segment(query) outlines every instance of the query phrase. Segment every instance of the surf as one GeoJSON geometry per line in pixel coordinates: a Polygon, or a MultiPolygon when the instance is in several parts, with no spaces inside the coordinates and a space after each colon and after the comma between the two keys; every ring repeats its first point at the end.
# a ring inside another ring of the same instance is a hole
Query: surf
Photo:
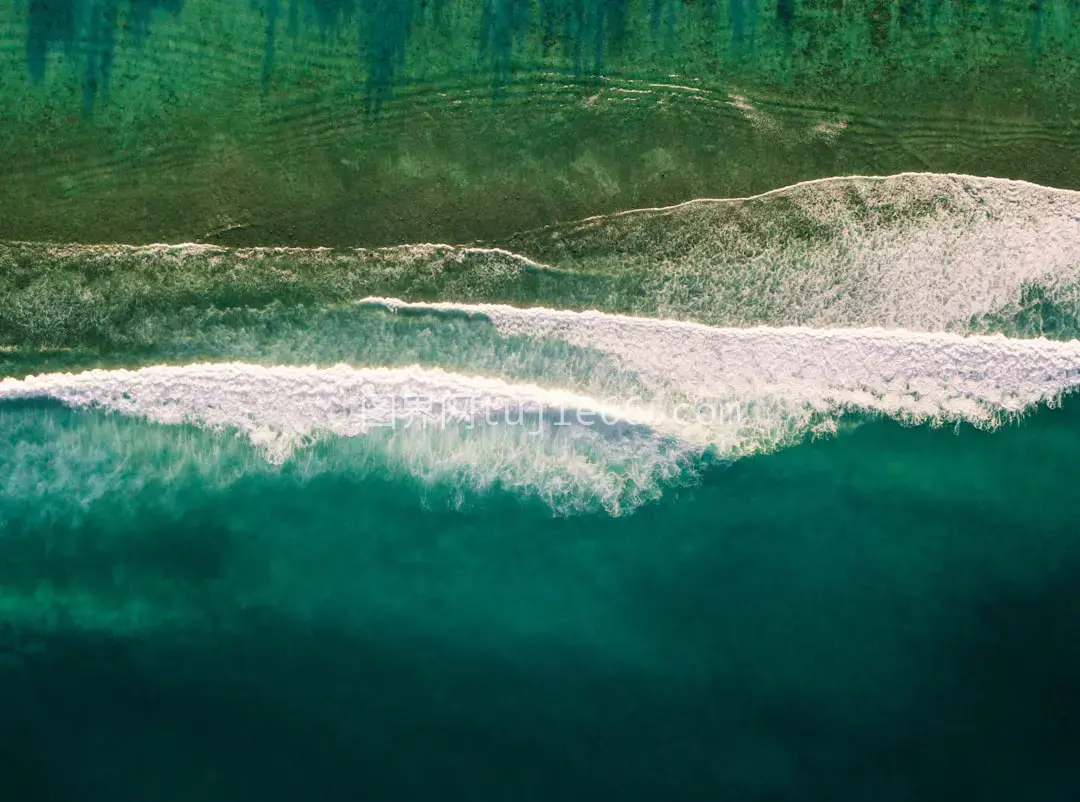
{"type": "Polygon", "coordinates": [[[485,318],[502,335],[538,349],[555,340],[596,353],[612,363],[606,375],[634,381],[648,396],[596,398],[582,392],[589,375],[577,386],[546,386],[414,365],[407,368],[200,363],[39,375],[0,380],[0,402],[47,398],[75,408],[93,408],[167,425],[192,425],[244,435],[269,461],[281,463],[323,435],[356,439],[384,429],[384,458],[414,475],[454,476],[473,487],[500,483],[545,496],[554,509],[566,511],[593,497],[612,514],[630,510],[662,491],[664,483],[707,453],[728,461],[798,443],[811,434],[835,433],[842,418],[853,414],[886,416],[907,423],[960,424],[994,428],[1040,405],[1053,405],[1080,383],[1080,343],[879,329],[829,330],[798,328],[724,329],[697,324],[548,309],[415,303],[371,298],[361,306],[485,318]]]}
{"type": "Polygon", "coordinates": [[[1080,334],[1080,193],[1017,181],[950,174],[910,173],[884,177],[842,177],[802,183],[745,199],[690,201],[671,208],[629,210],[523,233],[498,241],[458,244],[422,243],[381,248],[231,248],[203,243],[143,245],[0,243],[0,343],[12,349],[77,348],[134,355],[186,336],[192,338],[223,315],[241,310],[302,309],[308,316],[371,296],[430,302],[495,303],[664,318],[721,326],[871,327],[1070,339],[1080,334]]]}

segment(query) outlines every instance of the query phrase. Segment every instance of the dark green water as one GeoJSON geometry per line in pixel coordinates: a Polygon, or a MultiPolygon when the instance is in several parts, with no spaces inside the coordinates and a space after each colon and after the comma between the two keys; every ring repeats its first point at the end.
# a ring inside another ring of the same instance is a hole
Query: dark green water
{"type": "MultiPolygon", "coordinates": [[[[118,467],[93,501],[72,506],[71,493],[87,492],[102,473],[72,477],[64,487],[39,487],[31,505],[4,497],[1,550],[6,611],[0,684],[3,772],[9,799],[517,799],[1068,799],[1077,786],[1078,608],[1075,471],[1080,413],[1072,403],[996,433],[912,430],[876,421],[838,437],[708,471],[702,482],[620,519],[597,515],[554,520],[548,509],[496,490],[453,510],[437,491],[394,476],[319,475],[301,480],[294,465],[256,475],[229,474],[244,449],[198,432],[148,432],[145,424],[121,424],[118,438],[185,441],[198,459],[162,481],[165,445],[118,467]]],[[[93,420],[57,407],[6,406],[1,410],[5,455],[93,439],[93,420]]]]}

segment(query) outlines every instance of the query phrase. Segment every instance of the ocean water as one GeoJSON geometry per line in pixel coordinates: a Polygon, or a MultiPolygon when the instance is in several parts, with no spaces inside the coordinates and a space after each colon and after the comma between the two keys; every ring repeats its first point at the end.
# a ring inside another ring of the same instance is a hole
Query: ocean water
{"type": "Polygon", "coordinates": [[[622,2],[304,2],[16,0],[0,15],[0,483],[0,802],[311,800],[1074,800],[1080,791],[1080,499],[1075,490],[1080,443],[1080,214],[1074,2],[622,2]]]}

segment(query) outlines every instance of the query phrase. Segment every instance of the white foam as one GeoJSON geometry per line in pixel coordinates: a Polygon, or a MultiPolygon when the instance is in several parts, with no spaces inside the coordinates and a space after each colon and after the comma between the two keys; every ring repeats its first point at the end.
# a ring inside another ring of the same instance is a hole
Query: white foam
{"type": "Polygon", "coordinates": [[[0,400],[49,397],[74,407],[98,407],[164,424],[192,424],[242,433],[272,462],[285,461],[300,447],[325,432],[344,437],[371,435],[387,469],[399,469],[425,480],[447,480],[479,489],[498,484],[543,497],[555,509],[569,511],[599,504],[613,513],[634,506],[657,492],[660,484],[679,473],[687,457],[700,449],[673,441],[670,424],[645,407],[622,407],[563,390],[415,367],[359,369],[343,365],[325,368],[220,363],[149,367],[137,370],[95,370],[74,374],[52,374],[0,381],[0,400]]]}
{"type": "Polygon", "coordinates": [[[800,183],[749,198],[692,200],[675,206],[624,211],[520,234],[507,243],[520,252],[542,254],[549,264],[605,274],[626,272],[647,277],[639,298],[627,298],[627,309],[720,325],[806,325],[816,327],[884,326],[926,331],[969,330],[987,316],[1015,311],[1026,287],[1037,287],[1068,311],[1080,310],[1080,192],[1040,186],[1029,182],[955,174],[905,173],[887,177],[835,177],[800,183]]]}
{"type": "MultiPolygon", "coordinates": [[[[281,460],[320,431],[355,437],[382,427],[449,428],[461,424],[508,424],[524,431],[523,416],[581,411],[593,415],[577,422],[576,430],[586,430],[595,465],[603,465],[618,436],[611,435],[613,423],[643,423],[653,437],[677,438],[689,449],[712,447],[728,458],[776,448],[851,411],[878,413],[907,421],[962,422],[991,426],[1038,403],[1052,403],[1080,382],[1080,342],[911,332],[880,329],[732,328],[597,313],[446,303],[410,303],[374,297],[364,302],[386,307],[480,315],[490,320],[502,335],[564,342],[598,352],[652,393],[650,399],[616,398],[602,400],[570,388],[553,388],[448,372],[440,369],[262,366],[239,363],[147,367],[139,370],[95,370],[77,374],[52,374],[0,381],[0,399],[47,396],[74,406],[93,405],[163,423],[187,423],[232,428],[247,435],[270,459],[281,460]]],[[[477,469],[483,460],[504,460],[498,449],[530,449],[536,441],[521,431],[486,440],[484,455],[466,444],[477,469]]],[[[411,440],[413,450],[426,448],[423,437],[411,440]]]]}
{"type": "Polygon", "coordinates": [[[815,415],[861,410],[917,422],[965,421],[989,426],[1038,403],[1052,403],[1080,382],[1080,343],[987,336],[970,336],[880,329],[720,328],[698,324],[608,314],[479,304],[407,303],[392,299],[370,298],[365,302],[395,309],[442,311],[480,315],[490,320],[503,335],[560,340],[605,354],[663,399],[735,403],[747,411],[736,440],[717,439],[732,435],[732,427],[697,433],[739,453],[780,444],[769,440],[768,430],[803,430],[815,415]]]}
{"type": "MultiPolygon", "coordinates": [[[[580,308],[577,293],[600,291],[607,311],[676,318],[723,326],[802,325],[820,328],[880,326],[918,331],[1003,331],[1020,334],[1073,332],[1080,313],[1080,193],[1019,181],[957,174],[905,173],[887,177],[847,176],[808,181],[747,198],[691,200],[675,206],[628,210],[521,233],[495,247],[421,243],[373,249],[231,248],[207,245],[58,245],[14,243],[28,261],[39,251],[44,259],[75,260],[74,276],[58,271],[54,283],[14,287],[2,311],[19,329],[50,341],[71,324],[73,333],[84,330],[83,316],[109,318],[109,283],[79,278],[83,261],[137,260],[149,269],[134,271],[120,293],[159,294],[165,267],[182,269],[169,279],[224,286],[226,280],[272,295],[293,282],[316,303],[387,292],[439,293],[441,299],[478,300],[528,297],[535,287],[522,276],[556,268],[542,289],[549,305],[580,308]],[[229,274],[226,268],[242,266],[253,272],[229,274]],[[585,274],[568,281],[565,272],[585,274]]],[[[658,164],[672,157],[657,148],[658,164]]],[[[176,300],[168,291],[162,303],[176,300]]],[[[138,324],[126,318],[120,327],[138,324]]]]}
{"type": "Polygon", "coordinates": [[[538,494],[557,508],[576,508],[592,497],[615,513],[649,498],[707,447],[730,459],[781,447],[812,432],[833,432],[840,415],[854,411],[878,413],[905,421],[942,423],[960,421],[991,427],[1037,404],[1051,404],[1080,383],[1080,342],[951,335],[881,329],[725,328],[600,313],[516,308],[498,304],[410,303],[374,297],[364,301],[384,308],[484,316],[505,336],[523,337],[527,343],[560,340],[597,353],[618,367],[612,389],[620,392],[635,383],[651,396],[599,398],[589,377],[566,389],[417,367],[386,368],[263,366],[240,363],[201,364],[63,373],[0,380],[0,399],[49,397],[74,407],[99,407],[165,424],[195,424],[241,432],[272,461],[280,463],[321,432],[348,437],[379,434],[384,460],[417,477],[456,480],[477,488],[499,483],[538,494]]]}
{"type": "Polygon", "coordinates": [[[430,426],[484,421],[495,424],[516,421],[518,411],[531,415],[560,410],[588,412],[613,421],[635,419],[644,422],[650,411],[623,409],[574,393],[419,367],[359,369],[343,365],[323,369],[291,366],[263,366],[241,363],[203,363],[180,366],[161,365],[134,370],[97,370],[0,380],[0,400],[39,397],[53,398],[71,406],[100,406],[120,413],[141,415],[161,424],[191,423],[238,429],[276,458],[284,458],[292,447],[321,430],[344,436],[361,435],[382,427],[430,426]]]}

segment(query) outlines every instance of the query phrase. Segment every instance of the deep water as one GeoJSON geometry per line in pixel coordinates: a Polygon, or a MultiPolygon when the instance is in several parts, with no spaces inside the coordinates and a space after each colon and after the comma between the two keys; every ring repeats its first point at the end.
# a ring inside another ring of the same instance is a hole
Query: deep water
{"type": "Polygon", "coordinates": [[[6,475],[0,538],[0,586],[8,614],[0,632],[0,775],[11,800],[460,799],[1062,800],[1076,794],[1080,673],[1076,467],[1080,406],[1069,401],[1000,430],[906,428],[889,421],[851,420],[837,436],[707,470],[702,479],[618,519],[601,514],[556,518],[544,505],[495,488],[463,499],[416,480],[360,471],[354,463],[305,473],[311,458],[257,471],[233,436],[121,421],[115,430],[125,441],[151,444],[121,465],[82,466],[67,454],[111,418],[35,402],[0,406],[6,462],[37,449],[66,485],[27,487],[6,475]],[[184,465],[163,443],[202,457],[184,465]]]}

